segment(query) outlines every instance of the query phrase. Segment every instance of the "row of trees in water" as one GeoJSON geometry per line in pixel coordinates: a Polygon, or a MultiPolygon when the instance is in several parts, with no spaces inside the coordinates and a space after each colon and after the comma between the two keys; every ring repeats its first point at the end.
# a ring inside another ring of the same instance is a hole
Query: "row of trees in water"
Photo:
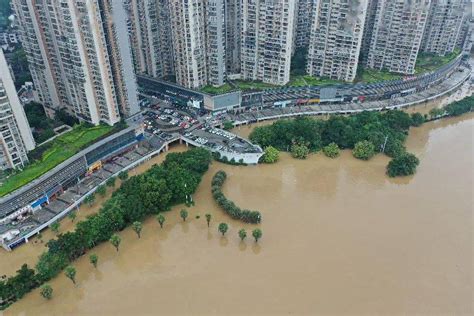
{"type": "Polygon", "coordinates": [[[261,216],[260,212],[256,211],[247,210],[243,210],[239,207],[232,201],[226,198],[222,191],[222,187],[227,177],[227,175],[224,171],[220,170],[214,176],[212,180],[211,185],[212,194],[214,199],[223,210],[230,216],[234,219],[241,220],[247,223],[257,224],[261,222],[261,216]]]}
{"type": "Polygon", "coordinates": [[[46,245],[48,249],[41,255],[34,269],[29,268],[25,263],[15,275],[0,281],[0,309],[4,309],[33,289],[43,284],[57,275],[72,262],[100,243],[107,241],[117,244],[117,250],[120,243],[120,238],[116,233],[131,225],[135,231],[141,231],[139,222],[147,216],[169,210],[172,205],[184,203],[187,197],[195,192],[203,174],[207,171],[212,158],[208,151],[198,148],[182,153],[169,153],[162,164],[154,166],[146,172],[123,181],[119,189],[113,193],[112,197],[104,203],[99,212],[88,217],[82,221],[78,222],[74,231],[58,235],[56,239],[50,240],[46,245]]]}
{"type": "MultiPolygon", "coordinates": [[[[64,270],[64,275],[71,280],[73,284],[76,284],[76,277],[77,271],[75,267],[69,264],[64,270]]],[[[51,285],[44,283],[40,289],[40,295],[46,299],[51,299],[53,295],[53,289],[51,285]]],[[[115,232],[109,239],[110,244],[118,251],[122,240],[120,236],[115,232]]],[[[138,238],[140,239],[143,228],[143,223],[139,221],[134,221],[131,226],[132,230],[136,233],[138,238]]],[[[225,236],[229,229],[229,225],[226,223],[220,223],[218,226],[218,232],[225,236]]],[[[94,253],[89,255],[89,262],[94,266],[92,267],[97,268],[99,259],[98,255],[94,253]]],[[[252,235],[256,243],[263,235],[262,229],[257,228],[252,231],[252,235]]],[[[155,217],[161,228],[162,229],[166,220],[165,216],[159,212],[155,217]]],[[[242,242],[247,236],[247,231],[241,228],[238,232],[238,236],[242,242]]],[[[180,211],[180,216],[184,223],[188,216],[188,211],[184,209],[180,211]]],[[[212,216],[210,213],[205,215],[208,227],[210,227],[212,216]]]]}

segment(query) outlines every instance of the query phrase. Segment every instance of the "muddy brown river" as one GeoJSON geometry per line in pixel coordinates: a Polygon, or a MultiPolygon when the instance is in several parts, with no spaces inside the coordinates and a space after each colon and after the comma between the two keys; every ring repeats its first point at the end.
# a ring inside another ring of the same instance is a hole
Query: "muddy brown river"
{"type": "MultiPolygon", "coordinates": [[[[141,240],[130,228],[121,233],[122,243],[119,253],[108,242],[92,250],[99,255],[99,268],[93,269],[86,256],[73,263],[77,270],[77,286],[62,274],[50,282],[54,290],[52,301],[44,301],[37,289],[9,308],[6,315],[240,315],[267,315],[288,314],[297,315],[452,314],[465,315],[472,314],[473,280],[473,200],[474,114],[455,119],[448,119],[412,129],[407,144],[408,149],[419,156],[421,162],[416,176],[393,180],[383,175],[389,158],[379,155],[368,162],[356,160],[347,151],[334,161],[318,153],[303,161],[282,154],[279,162],[273,165],[238,167],[213,163],[194,197],[196,205],[189,209],[190,217],[185,224],[179,218],[179,207],[166,214],[165,228],[161,230],[153,218],[145,222],[141,240]],[[243,227],[250,231],[254,226],[231,220],[213,202],[210,191],[210,178],[219,168],[228,172],[228,179],[224,186],[225,193],[241,207],[261,210],[263,238],[257,244],[249,238],[242,244],[236,234],[243,227]],[[231,228],[223,239],[217,231],[217,224],[226,221],[231,228]],[[209,211],[212,215],[211,229],[207,228],[204,216],[209,211]]],[[[0,252],[0,271],[9,274],[25,262],[34,263],[44,244],[32,242],[10,253],[0,252]]],[[[97,210],[84,207],[80,212],[81,217],[97,210]]],[[[62,229],[70,229],[74,226],[66,218],[62,229]]],[[[244,127],[238,132],[248,134],[248,128],[244,127]]]]}

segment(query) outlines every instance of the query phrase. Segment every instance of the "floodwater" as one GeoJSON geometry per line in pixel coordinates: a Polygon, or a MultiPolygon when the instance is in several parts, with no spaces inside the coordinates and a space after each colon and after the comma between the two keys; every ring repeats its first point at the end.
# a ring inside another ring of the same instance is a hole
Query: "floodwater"
{"type": "MultiPolygon", "coordinates": [[[[241,167],[213,163],[194,196],[196,205],[189,209],[190,216],[184,224],[179,218],[179,206],[166,214],[165,228],[161,230],[154,218],[145,221],[141,239],[130,229],[121,232],[122,242],[119,253],[108,242],[92,250],[99,255],[99,268],[93,269],[86,256],[73,263],[77,269],[77,286],[62,274],[50,282],[54,290],[52,301],[44,301],[37,289],[9,308],[5,315],[132,315],[153,314],[176,315],[265,315],[288,314],[302,315],[433,314],[472,315],[473,276],[472,272],[474,115],[470,114],[462,117],[429,123],[411,130],[407,143],[408,150],[418,155],[421,161],[416,176],[399,179],[388,179],[384,174],[388,158],[380,155],[367,162],[355,160],[347,150],[338,158],[333,160],[316,153],[306,160],[296,160],[283,153],[277,164],[241,167]],[[224,188],[226,195],[242,207],[259,210],[263,213],[263,237],[257,244],[250,238],[241,243],[236,232],[245,227],[249,234],[254,227],[229,219],[213,202],[210,191],[210,180],[219,168],[229,173],[224,188]],[[223,221],[231,226],[226,236],[221,238],[216,226],[223,221]],[[207,228],[204,215],[209,212],[213,216],[211,227],[207,228]]],[[[11,270],[32,255],[39,253],[40,244],[29,244],[9,254],[0,253],[0,268],[11,270]]]]}

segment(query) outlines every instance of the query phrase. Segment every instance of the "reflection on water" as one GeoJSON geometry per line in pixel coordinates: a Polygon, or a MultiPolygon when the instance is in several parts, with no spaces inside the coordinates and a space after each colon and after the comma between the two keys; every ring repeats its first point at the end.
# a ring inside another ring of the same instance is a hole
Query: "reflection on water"
{"type": "MultiPolygon", "coordinates": [[[[213,163],[194,197],[196,205],[189,209],[189,218],[184,224],[179,215],[180,206],[165,214],[166,220],[163,230],[154,218],[145,221],[141,240],[130,228],[120,233],[122,241],[119,253],[107,242],[93,250],[99,257],[98,269],[93,268],[86,255],[76,262],[78,285],[76,289],[63,274],[51,281],[55,297],[46,303],[36,290],[7,310],[6,315],[94,314],[105,315],[156,314],[175,315],[189,314],[237,315],[266,314],[472,314],[472,273],[473,137],[474,115],[467,116],[427,124],[411,131],[407,144],[408,150],[420,156],[421,162],[416,176],[400,179],[389,179],[384,174],[388,158],[380,155],[368,162],[355,160],[347,150],[334,160],[317,153],[306,160],[295,160],[285,153],[278,164],[242,167],[213,163]],[[261,210],[263,238],[256,244],[250,233],[256,227],[231,220],[217,206],[211,197],[210,184],[213,174],[221,168],[229,174],[223,192],[240,207],[261,210]],[[229,223],[229,230],[224,238],[217,232],[219,222],[229,223]],[[212,214],[211,228],[207,228],[205,217],[195,219],[196,214],[212,214]],[[244,227],[250,236],[242,243],[236,233],[244,227]]],[[[40,245],[27,245],[12,253],[1,253],[1,268],[6,267],[9,272],[27,258],[39,253],[40,245]]]]}

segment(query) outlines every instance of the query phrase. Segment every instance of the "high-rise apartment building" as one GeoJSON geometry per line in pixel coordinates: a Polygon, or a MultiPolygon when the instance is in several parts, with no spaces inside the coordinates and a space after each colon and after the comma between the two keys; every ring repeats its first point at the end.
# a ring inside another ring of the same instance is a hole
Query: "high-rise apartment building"
{"type": "Polygon", "coordinates": [[[375,18],[377,11],[377,5],[379,0],[368,0],[367,12],[364,27],[361,50],[360,54],[362,58],[362,64],[366,64],[368,52],[370,45],[374,28],[375,18]]]}
{"type": "Polygon", "coordinates": [[[242,26],[241,14],[242,10],[241,5],[241,0],[226,0],[225,2],[226,6],[225,9],[226,17],[225,15],[226,23],[226,68],[227,74],[236,74],[240,73],[241,65],[241,24],[242,26]]]}
{"type": "Polygon", "coordinates": [[[215,86],[219,86],[223,85],[226,78],[226,69],[227,71],[226,62],[226,38],[227,34],[226,23],[226,0],[206,0],[205,3],[206,9],[205,11],[206,47],[208,74],[208,84],[215,86]]]}
{"type": "Polygon", "coordinates": [[[296,29],[294,39],[295,48],[303,48],[308,47],[309,43],[312,23],[313,19],[314,9],[317,4],[318,0],[298,0],[298,6],[296,20],[296,29]]]}
{"type": "Polygon", "coordinates": [[[145,74],[159,78],[169,78],[174,76],[174,65],[172,44],[170,15],[168,3],[168,0],[131,0],[128,7],[130,23],[130,40],[132,44],[133,57],[135,66],[137,73],[145,74]]]}
{"type": "Polygon", "coordinates": [[[415,71],[415,66],[427,20],[431,0],[379,0],[374,3],[375,7],[375,12],[370,23],[373,27],[369,42],[368,47],[364,48],[366,52],[366,66],[372,68],[380,70],[384,69],[394,73],[413,74],[415,71]]]}
{"type": "Polygon", "coordinates": [[[46,1],[24,0],[13,0],[13,6],[20,25],[24,48],[26,52],[32,77],[40,99],[50,116],[57,108],[63,108],[80,119],[95,124],[103,123],[114,124],[123,116],[127,117],[139,112],[137,89],[126,21],[127,11],[122,1],[106,0],[52,0],[46,1]]]}
{"type": "Polygon", "coordinates": [[[367,12],[367,0],[356,0],[352,1],[342,0],[319,0],[314,9],[308,53],[307,70],[308,74],[319,77],[326,77],[339,80],[352,81],[355,79],[362,40],[363,30],[367,12]]]}
{"type": "Polygon", "coordinates": [[[456,47],[457,41],[461,33],[461,29],[465,7],[466,7],[462,0],[432,0],[427,23],[423,39],[422,50],[426,52],[433,53],[443,56],[452,52],[453,52],[456,47]]]}
{"type": "Polygon", "coordinates": [[[172,36],[172,43],[174,52],[176,81],[180,84],[189,88],[198,88],[207,85],[207,58],[205,8],[203,0],[169,0],[172,36]]]}
{"type": "Polygon", "coordinates": [[[35,144],[23,107],[20,103],[9,69],[1,48],[0,49],[0,170],[21,168],[28,161],[27,152],[35,148],[35,144]]]}
{"type": "Polygon", "coordinates": [[[290,74],[291,58],[293,46],[294,27],[297,1],[293,0],[242,0],[242,27],[241,50],[241,77],[245,80],[259,80],[268,83],[278,85],[283,85],[290,81],[290,74]]]}

